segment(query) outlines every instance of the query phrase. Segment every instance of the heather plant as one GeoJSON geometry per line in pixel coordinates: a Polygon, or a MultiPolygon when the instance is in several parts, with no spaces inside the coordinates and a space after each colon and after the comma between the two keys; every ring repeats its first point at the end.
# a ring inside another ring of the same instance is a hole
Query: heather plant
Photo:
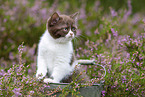
{"type": "Polygon", "coordinates": [[[1,78],[0,85],[0,92],[1,96],[14,96],[16,97],[24,95],[27,96],[39,96],[44,95],[41,93],[44,93],[44,89],[45,87],[49,87],[49,85],[43,84],[38,81],[34,78],[29,76],[30,75],[26,75],[26,71],[29,66],[29,64],[26,68],[24,65],[24,63],[22,63],[22,58],[23,44],[21,44],[18,49],[19,51],[19,64],[16,64],[14,65],[5,72],[2,68],[1,72],[1,76],[0,80],[1,78]]]}
{"type": "Polygon", "coordinates": [[[62,89],[59,87],[52,89],[50,87],[49,83],[47,84],[42,82],[42,81],[32,77],[28,75],[27,76],[26,70],[27,70],[29,66],[28,64],[25,68],[25,63],[22,62],[22,55],[24,48],[23,43],[18,47],[19,55],[19,64],[17,64],[13,65],[6,73],[3,69],[0,71],[1,76],[0,80],[0,92],[1,96],[16,96],[14,97],[23,96],[50,96],[58,92],[62,92],[63,93],[62,97],[65,96],[70,93],[73,95],[71,96],[78,96],[76,95],[80,93],[76,90],[82,87],[94,85],[92,84],[97,81],[97,82],[101,79],[94,79],[90,80],[90,82],[85,85],[81,86],[81,83],[79,86],[79,82],[84,79],[82,79],[77,81],[76,79],[82,74],[80,71],[80,74],[76,76],[74,74],[72,82],[67,86],[63,89],[62,89]],[[70,86],[72,87],[70,90],[70,86]],[[50,88],[50,89],[46,89],[49,88],[50,88]]]}
{"type": "MultiPolygon", "coordinates": [[[[85,86],[78,85],[78,82],[74,81],[64,89],[57,88],[53,90],[46,90],[46,88],[50,88],[50,84],[45,84],[41,81],[36,80],[34,76],[36,71],[37,44],[41,35],[42,35],[45,30],[45,25],[48,18],[54,11],[58,11],[59,13],[70,14],[79,10],[80,16],[78,19],[78,23],[79,29],[77,34],[78,38],[74,42],[74,46],[77,58],[80,59],[91,59],[95,60],[95,63],[103,65],[106,69],[107,73],[105,77],[104,89],[102,92],[102,97],[115,96],[144,97],[145,95],[145,33],[145,18],[142,13],[139,13],[135,7],[141,3],[134,0],[124,0],[118,5],[117,1],[93,0],[78,1],[78,0],[69,1],[53,0],[55,1],[47,0],[34,0],[30,1],[26,0],[1,0],[0,3],[0,67],[0,92],[1,96],[51,96],[57,92],[61,92],[63,97],[69,93],[76,97],[79,94],[78,89],[85,86]],[[22,45],[19,46],[19,54],[18,51],[17,46],[24,41],[25,43],[25,47],[22,45]],[[69,87],[71,84],[73,87],[71,90],[69,87]],[[112,5],[109,5],[111,1],[112,5]]],[[[93,79],[101,78],[103,73],[103,69],[98,66],[84,66],[88,75],[93,79]]],[[[140,11],[143,7],[139,6],[140,11]]],[[[91,86],[89,83],[87,86],[91,86]]]]}

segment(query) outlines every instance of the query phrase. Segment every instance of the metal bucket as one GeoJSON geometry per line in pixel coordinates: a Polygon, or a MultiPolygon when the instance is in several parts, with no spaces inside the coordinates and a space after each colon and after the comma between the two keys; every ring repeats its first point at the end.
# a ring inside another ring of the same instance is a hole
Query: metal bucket
{"type": "MultiPolygon", "coordinates": [[[[76,90],[80,92],[80,96],[87,97],[100,97],[101,95],[101,93],[103,89],[104,81],[100,81],[100,83],[96,83],[90,86],[82,87],[78,89],[80,90],[76,90]]],[[[106,70],[102,65],[96,64],[95,63],[93,60],[78,60],[79,64],[84,65],[96,65],[100,66],[104,69],[105,73],[103,77],[105,77],[106,73],[106,70]]],[[[66,87],[66,86],[70,84],[68,83],[50,83],[50,87],[49,88],[47,87],[48,90],[50,90],[58,88],[58,87],[62,89],[66,87]]],[[[60,97],[58,96],[62,93],[58,92],[54,94],[51,96],[56,95],[56,97],[60,97]]],[[[72,97],[71,94],[68,94],[67,97],[72,97]]],[[[73,88],[71,86],[68,88],[73,88]]],[[[79,83],[82,84],[84,83],[79,83]]]]}

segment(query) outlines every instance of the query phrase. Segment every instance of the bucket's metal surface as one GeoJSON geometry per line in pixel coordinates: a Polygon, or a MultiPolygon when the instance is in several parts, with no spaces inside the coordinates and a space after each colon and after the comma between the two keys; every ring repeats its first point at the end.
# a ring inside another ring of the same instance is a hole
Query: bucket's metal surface
{"type": "MultiPolygon", "coordinates": [[[[104,81],[101,81],[100,84],[93,84],[92,86],[88,86],[84,87],[78,89],[80,90],[76,90],[80,92],[80,94],[78,95],[85,97],[100,97],[101,95],[101,93],[103,89],[104,81]]],[[[55,89],[59,87],[62,89],[66,87],[69,83],[51,83],[50,86],[50,88],[46,88],[49,90],[50,89],[55,89]]],[[[53,94],[52,96],[56,95],[56,97],[60,97],[58,96],[62,93],[60,92],[53,94]]],[[[65,97],[72,97],[71,94],[69,94],[65,97]]],[[[72,86],[68,87],[71,88],[71,87],[72,86]]]]}
{"type": "MultiPolygon", "coordinates": [[[[100,97],[101,95],[101,93],[103,89],[104,81],[100,81],[102,82],[91,85],[93,86],[88,86],[79,88],[79,90],[76,90],[80,92],[80,96],[87,97],[100,97]]],[[[50,83],[50,87],[45,88],[46,90],[50,90],[58,88],[58,87],[62,89],[66,87],[66,86],[70,84],[68,83],[50,83]]],[[[79,64],[80,63],[82,65],[98,65],[102,67],[104,69],[105,73],[103,77],[105,77],[106,73],[106,71],[105,67],[101,66],[103,65],[95,64],[94,61],[90,60],[80,60],[79,64]]],[[[58,96],[62,93],[60,92],[58,92],[54,94],[51,96],[56,95],[56,97],[60,97],[58,96]]],[[[65,97],[72,97],[71,94],[69,94],[65,97]]],[[[71,85],[69,88],[71,89],[71,85]]]]}

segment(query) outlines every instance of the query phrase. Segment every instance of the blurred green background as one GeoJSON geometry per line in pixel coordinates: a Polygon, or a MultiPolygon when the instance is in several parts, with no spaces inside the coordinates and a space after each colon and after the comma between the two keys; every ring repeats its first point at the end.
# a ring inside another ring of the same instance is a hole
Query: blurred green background
{"type": "MultiPolygon", "coordinates": [[[[77,11],[80,11],[82,17],[79,18],[80,30],[84,31],[86,30],[84,26],[81,26],[86,24],[81,22],[87,20],[88,22],[91,21],[100,21],[100,17],[102,17],[106,14],[110,13],[110,8],[114,9],[115,11],[124,10],[128,10],[128,7],[127,0],[68,0],[39,0],[41,1],[35,0],[30,0],[32,1],[24,0],[1,0],[0,3],[0,31],[1,35],[0,36],[0,46],[1,50],[0,51],[0,58],[3,57],[4,59],[8,59],[8,55],[10,51],[15,51],[16,47],[24,41],[26,46],[27,45],[31,46],[35,43],[38,43],[40,37],[44,31],[45,29],[45,24],[50,15],[55,11],[58,11],[63,14],[71,14],[77,11]]],[[[145,11],[145,1],[143,0],[131,0],[132,10],[131,15],[135,15],[137,13],[145,14],[144,9],[145,11]]],[[[96,28],[100,25],[96,22],[95,27],[96,28]]],[[[90,28],[87,28],[91,31],[92,33],[95,29],[94,29],[90,30],[90,28]]]]}

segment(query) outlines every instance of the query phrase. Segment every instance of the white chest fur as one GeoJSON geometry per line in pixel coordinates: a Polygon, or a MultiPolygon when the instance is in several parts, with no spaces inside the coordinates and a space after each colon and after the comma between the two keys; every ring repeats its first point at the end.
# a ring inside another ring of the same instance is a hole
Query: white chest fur
{"type": "Polygon", "coordinates": [[[49,31],[45,31],[45,32],[41,38],[41,39],[38,46],[38,50],[37,65],[37,69],[36,78],[37,76],[40,80],[41,79],[46,75],[47,71],[53,79],[46,79],[43,81],[48,82],[59,82],[65,77],[68,75],[73,71],[76,64],[76,62],[75,61],[73,65],[72,63],[72,67],[69,63],[70,63],[73,51],[73,49],[72,42],[70,41],[62,43],[57,42],[62,40],[56,40],[52,38],[48,32],[49,31]],[[39,77],[40,73],[43,76],[39,77]]]}

